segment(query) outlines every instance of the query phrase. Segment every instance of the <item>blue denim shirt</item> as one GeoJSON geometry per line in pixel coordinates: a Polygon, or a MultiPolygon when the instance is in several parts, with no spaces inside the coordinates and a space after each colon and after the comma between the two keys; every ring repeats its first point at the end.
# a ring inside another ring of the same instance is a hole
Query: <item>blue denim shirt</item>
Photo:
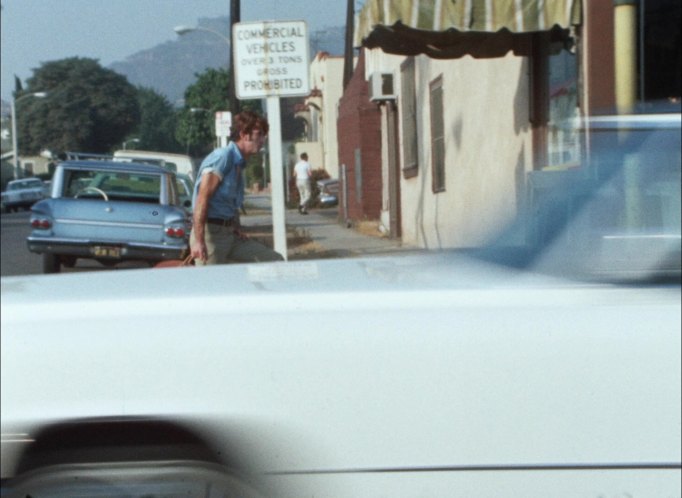
{"type": "Polygon", "coordinates": [[[231,218],[239,215],[239,210],[242,206],[244,197],[244,183],[242,174],[245,162],[241,153],[234,142],[230,142],[227,147],[219,148],[210,153],[202,162],[198,172],[192,200],[193,208],[196,209],[196,201],[200,185],[204,174],[210,172],[220,177],[221,181],[214,195],[209,199],[207,213],[208,218],[231,218]]]}

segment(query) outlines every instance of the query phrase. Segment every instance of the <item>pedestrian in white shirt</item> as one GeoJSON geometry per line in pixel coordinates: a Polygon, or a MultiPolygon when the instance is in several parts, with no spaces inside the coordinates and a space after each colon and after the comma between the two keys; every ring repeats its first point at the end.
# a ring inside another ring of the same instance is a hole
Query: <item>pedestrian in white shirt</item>
{"type": "Polygon", "coordinates": [[[312,167],[308,161],[308,154],[304,152],[300,154],[300,161],[295,164],[293,173],[300,198],[299,209],[299,213],[304,214],[308,214],[307,207],[311,194],[312,167]]]}

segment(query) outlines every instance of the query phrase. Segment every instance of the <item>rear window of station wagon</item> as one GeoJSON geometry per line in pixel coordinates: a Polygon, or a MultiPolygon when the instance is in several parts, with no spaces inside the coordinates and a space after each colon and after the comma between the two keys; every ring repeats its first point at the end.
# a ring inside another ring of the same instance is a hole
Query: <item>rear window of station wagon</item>
{"type": "Polygon", "coordinates": [[[103,199],[100,191],[105,193],[110,200],[118,200],[136,202],[152,202],[156,203],[160,202],[161,182],[161,175],[118,172],[86,171],[77,170],[71,171],[66,170],[65,175],[65,185],[63,197],[76,198],[103,199]]]}

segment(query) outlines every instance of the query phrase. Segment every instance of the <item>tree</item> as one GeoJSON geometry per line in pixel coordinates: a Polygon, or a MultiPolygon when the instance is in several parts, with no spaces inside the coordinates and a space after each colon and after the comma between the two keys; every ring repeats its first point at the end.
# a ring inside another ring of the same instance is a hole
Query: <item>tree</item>
{"type": "MultiPolygon", "coordinates": [[[[205,155],[211,150],[215,141],[215,112],[220,111],[230,110],[229,95],[229,72],[227,68],[216,69],[210,68],[201,73],[196,75],[197,81],[186,89],[184,96],[185,106],[179,115],[176,130],[176,138],[180,143],[185,145],[189,153],[196,156],[205,155]]],[[[241,109],[260,111],[260,102],[255,100],[241,102],[241,109]]]]}
{"type": "Polygon", "coordinates": [[[182,152],[182,145],[175,139],[175,131],[177,120],[176,112],[171,103],[162,95],[150,88],[139,86],[137,90],[137,96],[140,113],[140,123],[125,140],[135,138],[139,140],[136,144],[136,148],[143,150],[149,150],[165,152],[182,152]]]}
{"type": "Polygon", "coordinates": [[[176,139],[181,143],[186,145],[188,155],[205,155],[210,151],[215,141],[215,112],[229,110],[229,74],[227,69],[214,69],[210,68],[202,73],[196,75],[197,81],[186,89],[184,96],[185,106],[179,115],[176,130],[176,139]]]}
{"type": "Polygon", "coordinates": [[[103,67],[94,59],[74,57],[42,64],[27,81],[26,92],[48,92],[47,98],[22,100],[21,112],[17,112],[20,153],[35,154],[46,148],[54,152],[62,152],[71,150],[100,153],[107,153],[119,146],[127,134],[138,125],[140,116],[136,89],[121,75],[103,67]]]}

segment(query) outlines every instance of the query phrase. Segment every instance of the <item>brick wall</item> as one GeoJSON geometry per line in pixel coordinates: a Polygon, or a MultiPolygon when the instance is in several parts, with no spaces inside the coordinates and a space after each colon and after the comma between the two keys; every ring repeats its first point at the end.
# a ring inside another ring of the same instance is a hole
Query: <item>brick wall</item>
{"type": "Polygon", "coordinates": [[[380,215],[382,190],[381,185],[381,114],[377,105],[368,100],[368,85],[365,79],[364,51],[362,51],[358,60],[355,71],[339,103],[339,115],[337,123],[337,131],[339,147],[339,165],[346,165],[346,185],[342,185],[340,191],[339,214],[343,217],[344,196],[347,192],[348,220],[378,219],[380,215]]]}

